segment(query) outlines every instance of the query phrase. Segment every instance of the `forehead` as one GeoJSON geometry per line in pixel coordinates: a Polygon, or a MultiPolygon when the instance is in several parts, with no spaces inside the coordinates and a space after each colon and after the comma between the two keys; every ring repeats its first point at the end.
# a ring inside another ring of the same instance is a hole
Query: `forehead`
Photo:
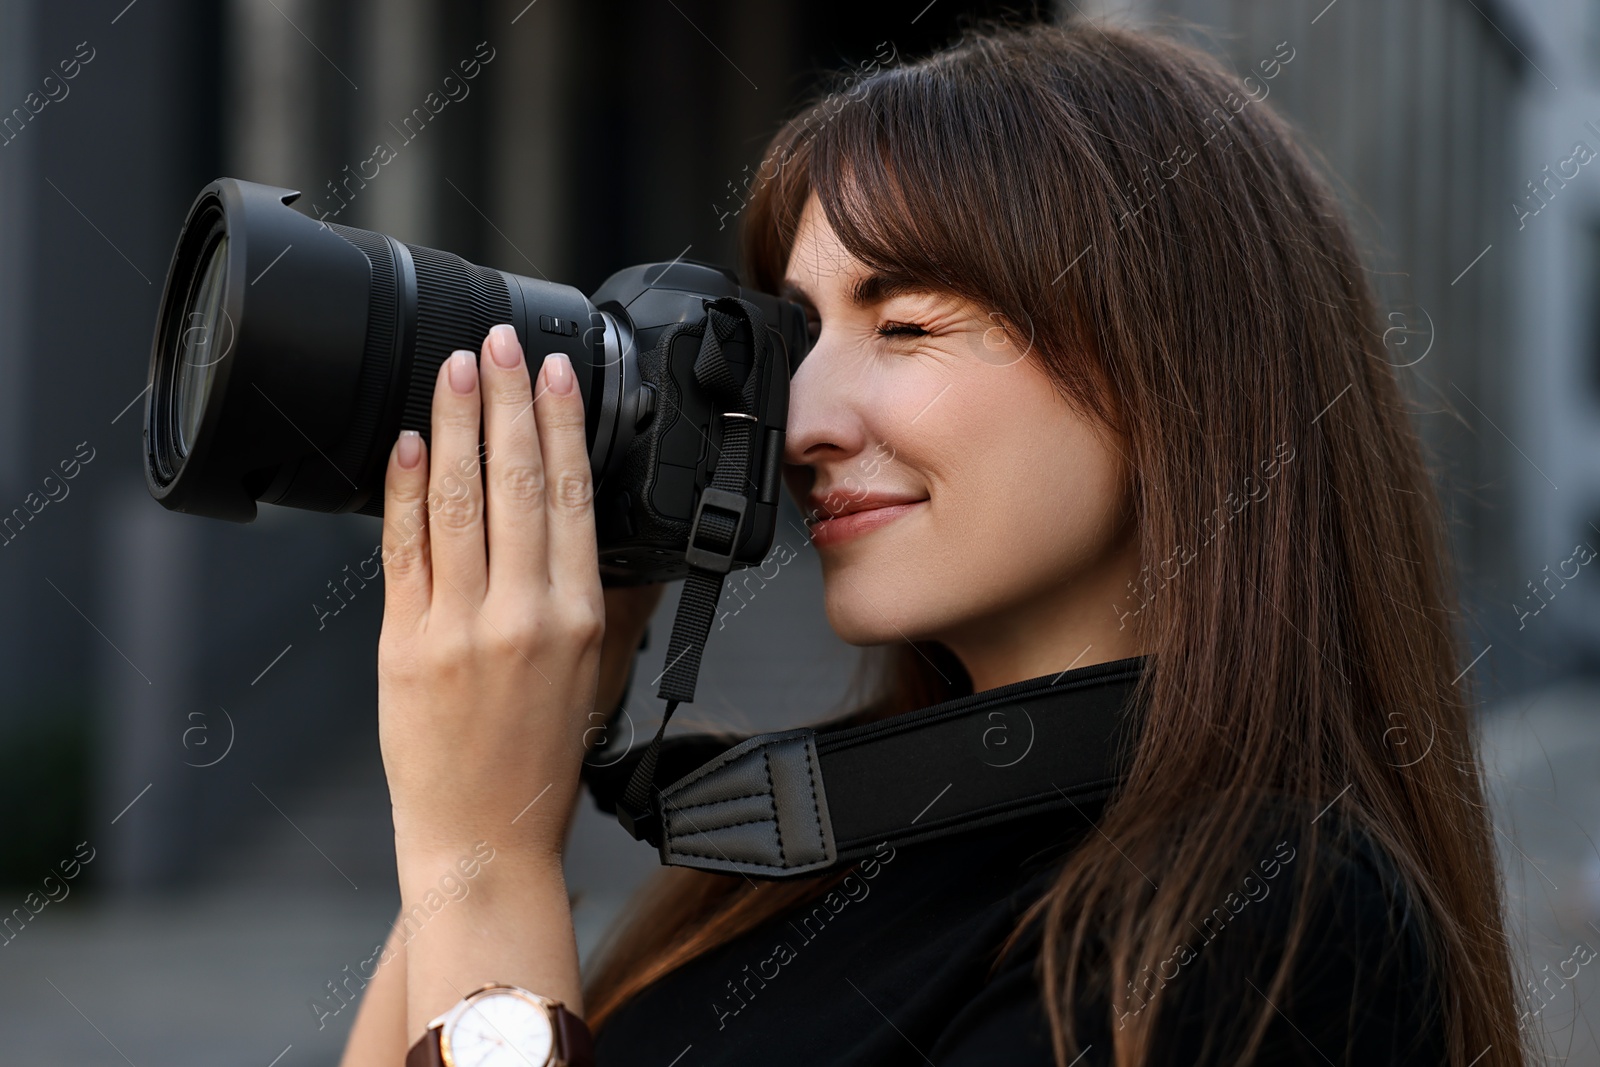
{"type": "Polygon", "coordinates": [[[874,306],[900,294],[940,294],[941,290],[913,276],[892,271],[874,271],[849,252],[830,225],[816,195],[812,193],[805,204],[790,254],[780,295],[785,298],[815,305],[819,302],[837,300],[862,308],[874,306]]]}
{"type": "Polygon", "coordinates": [[[865,272],[866,267],[847,250],[829,223],[814,191],[807,198],[797,228],[785,272],[787,278],[796,280],[807,290],[813,290],[818,283],[845,284],[865,272]]]}

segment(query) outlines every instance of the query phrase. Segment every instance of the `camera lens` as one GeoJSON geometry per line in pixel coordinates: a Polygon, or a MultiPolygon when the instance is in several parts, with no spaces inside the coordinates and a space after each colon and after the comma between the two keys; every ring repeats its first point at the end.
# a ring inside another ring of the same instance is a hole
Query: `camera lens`
{"type": "Polygon", "coordinates": [[[298,192],[222,178],[200,191],[181,230],[166,280],[151,355],[145,434],[147,484],[156,498],[173,510],[241,521],[252,520],[258,503],[329,512],[381,513],[388,448],[403,427],[429,436],[432,395],[439,367],[455,348],[477,349],[492,325],[509,322],[536,352],[563,351],[572,363],[585,404],[591,460],[596,478],[618,457],[617,430],[627,401],[619,324],[574,287],[523,277],[470,263],[448,252],[408,244],[383,234],[325,222],[291,209],[298,192]]]}

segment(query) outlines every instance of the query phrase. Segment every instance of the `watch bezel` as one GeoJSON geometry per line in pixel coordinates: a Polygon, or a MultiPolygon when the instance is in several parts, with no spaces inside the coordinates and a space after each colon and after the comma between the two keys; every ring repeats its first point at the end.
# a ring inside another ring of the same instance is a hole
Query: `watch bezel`
{"type": "Polygon", "coordinates": [[[436,1024],[439,1028],[440,1058],[445,1067],[456,1067],[450,1044],[451,1029],[482,1000],[497,996],[509,996],[527,1002],[540,1009],[550,1034],[550,1051],[544,1063],[535,1067],[565,1067],[564,1050],[559,1048],[559,1033],[556,1023],[555,1010],[562,1006],[562,1002],[513,985],[497,983],[490,983],[472,991],[430,1024],[430,1028],[436,1024]]]}

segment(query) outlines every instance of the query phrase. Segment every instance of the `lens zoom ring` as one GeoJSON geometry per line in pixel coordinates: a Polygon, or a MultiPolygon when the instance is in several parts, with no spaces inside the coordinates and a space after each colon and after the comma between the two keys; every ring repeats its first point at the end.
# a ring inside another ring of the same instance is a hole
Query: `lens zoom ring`
{"type": "Polygon", "coordinates": [[[430,436],[432,396],[440,365],[452,351],[462,347],[477,353],[490,327],[511,320],[511,299],[502,275],[493,269],[476,266],[453,254],[408,244],[413,257],[417,282],[417,337],[410,384],[401,423],[402,428],[419,430],[425,438],[430,436]]]}

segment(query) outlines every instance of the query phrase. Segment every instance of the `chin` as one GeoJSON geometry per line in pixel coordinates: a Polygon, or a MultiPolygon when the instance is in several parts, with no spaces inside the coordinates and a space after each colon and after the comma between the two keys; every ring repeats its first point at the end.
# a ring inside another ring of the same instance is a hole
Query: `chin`
{"type": "Polygon", "coordinates": [[[877,626],[870,625],[868,620],[854,617],[841,620],[829,615],[830,623],[835,633],[846,643],[852,646],[865,648],[884,644],[900,639],[900,634],[891,628],[883,625],[880,620],[877,626]]]}
{"type": "Polygon", "coordinates": [[[875,581],[861,577],[862,568],[852,568],[858,572],[846,579],[847,570],[825,577],[825,609],[831,628],[845,643],[860,647],[878,645],[908,639],[919,639],[924,627],[923,614],[908,606],[903,597],[904,586],[900,586],[900,595],[896,595],[894,584],[875,581]]]}
{"type": "Polygon", "coordinates": [[[898,636],[883,616],[861,601],[861,597],[847,587],[846,594],[851,602],[846,605],[836,604],[836,596],[828,595],[826,611],[830,627],[847,644],[860,647],[880,644],[898,636]]]}
{"type": "Polygon", "coordinates": [[[868,646],[882,643],[897,635],[891,623],[893,611],[886,607],[883,612],[874,609],[873,602],[879,599],[871,590],[869,583],[855,582],[860,591],[840,576],[825,580],[825,610],[830,626],[840,639],[853,646],[868,646]]]}

